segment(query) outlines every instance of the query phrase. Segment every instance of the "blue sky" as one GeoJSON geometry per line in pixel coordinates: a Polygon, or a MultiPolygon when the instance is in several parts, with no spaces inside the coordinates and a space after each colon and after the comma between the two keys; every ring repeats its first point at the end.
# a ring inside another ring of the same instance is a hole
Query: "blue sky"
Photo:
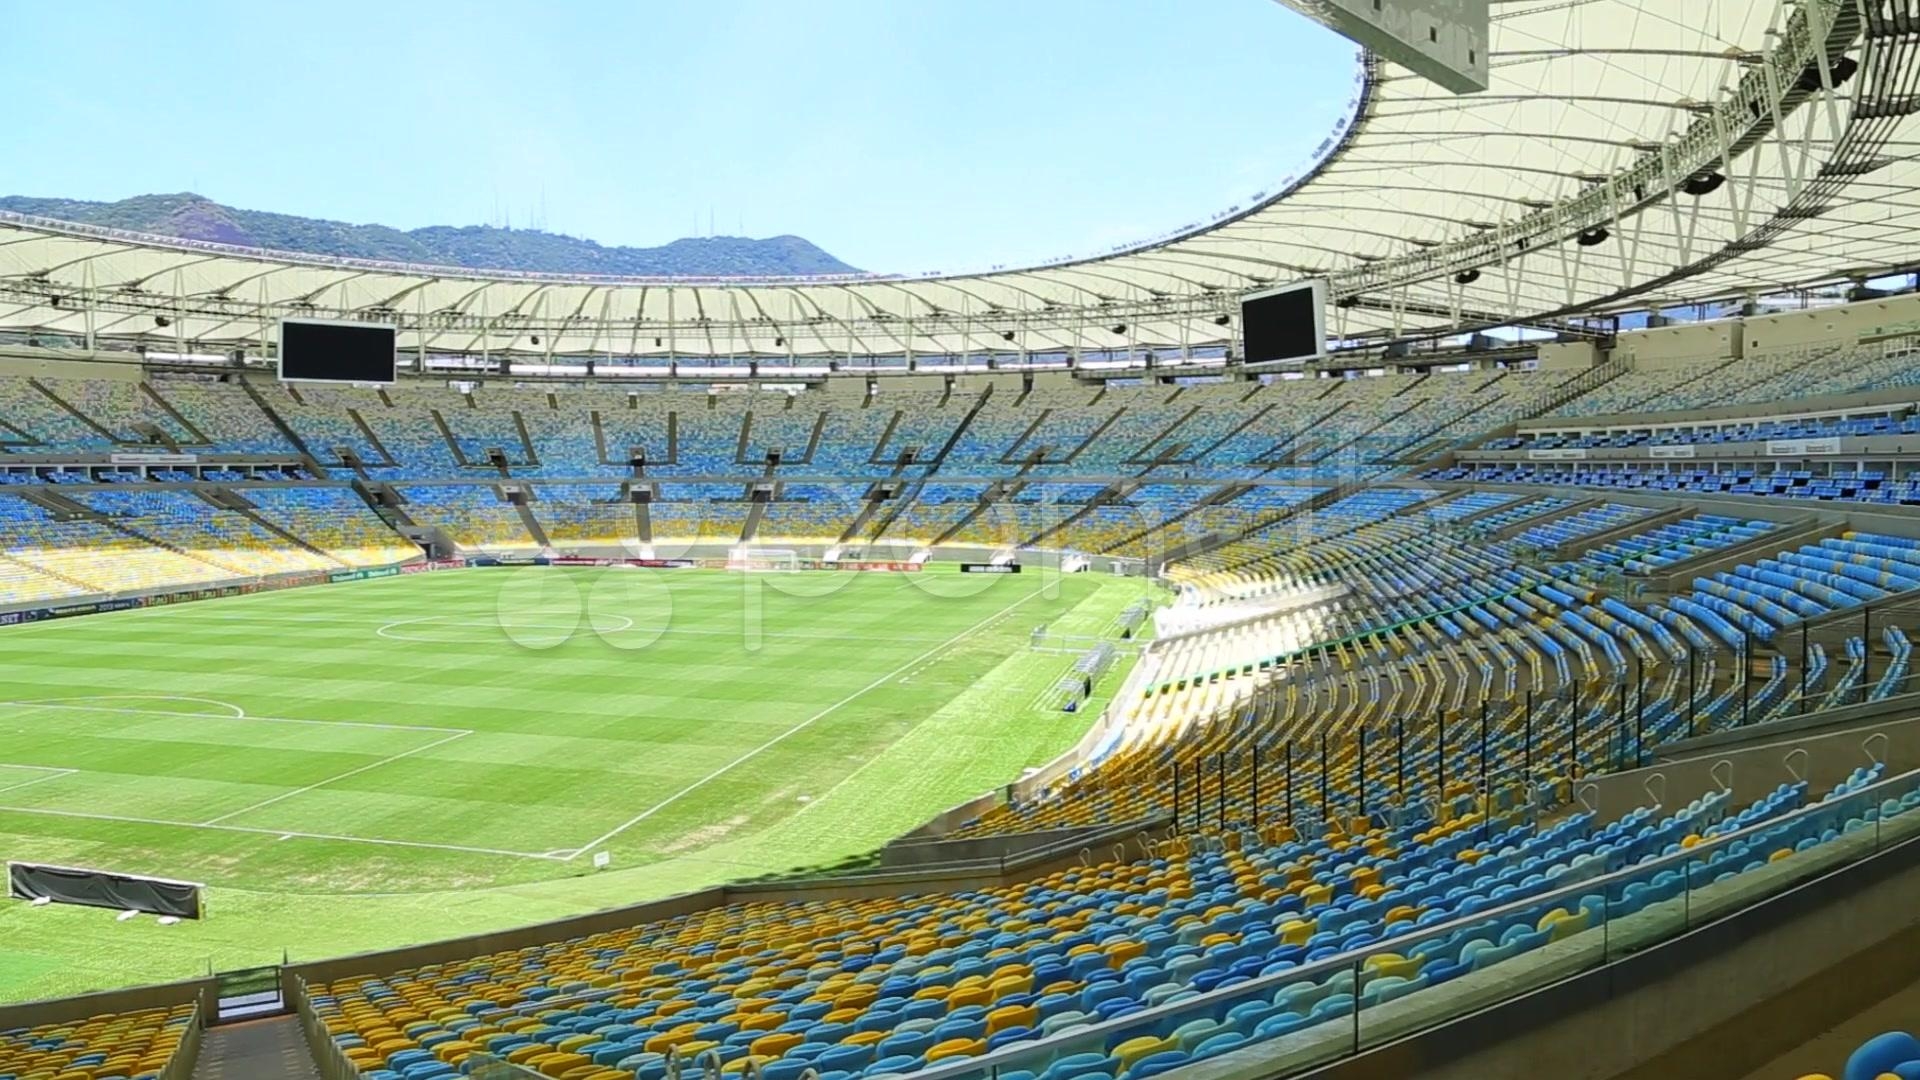
{"type": "Polygon", "coordinates": [[[1301,166],[1346,105],[1355,59],[1350,45],[1270,0],[568,0],[558,2],[56,3],[0,0],[7,47],[0,92],[11,105],[0,166],[0,193],[109,200],[142,193],[190,190],[242,207],[404,227],[533,221],[609,244],[651,245],[703,233],[804,236],[858,267],[890,273],[953,269],[1095,251],[1172,228],[1241,202],[1301,166]]]}

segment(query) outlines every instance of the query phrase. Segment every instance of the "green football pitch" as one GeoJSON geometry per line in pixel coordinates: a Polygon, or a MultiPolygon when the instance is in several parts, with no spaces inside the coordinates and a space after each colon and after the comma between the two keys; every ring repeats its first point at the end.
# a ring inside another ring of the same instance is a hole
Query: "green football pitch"
{"type": "Polygon", "coordinates": [[[8,858],[205,882],[207,919],[167,926],[98,909],[0,902],[0,1000],[17,1000],[387,947],[511,926],[857,856],[1072,746],[1103,702],[1065,714],[1049,698],[1075,656],[1028,648],[1034,626],[1063,635],[1111,635],[1118,613],[1151,593],[1143,580],[1102,576],[845,573],[747,574],[686,570],[518,568],[415,575],[48,622],[0,630],[0,853],[8,858]]]}

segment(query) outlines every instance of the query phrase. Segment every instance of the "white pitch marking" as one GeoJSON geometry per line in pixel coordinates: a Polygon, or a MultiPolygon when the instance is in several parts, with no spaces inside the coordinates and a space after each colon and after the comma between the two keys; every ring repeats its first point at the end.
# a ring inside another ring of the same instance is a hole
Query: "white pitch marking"
{"type": "Polygon", "coordinates": [[[290,790],[248,806],[208,820],[201,825],[214,825],[353,776],[446,744],[474,733],[470,730],[462,730],[443,738],[338,774],[299,788],[290,790]]]}
{"type": "Polygon", "coordinates": [[[164,695],[114,695],[118,699],[189,700],[221,705],[239,711],[234,715],[192,713],[161,709],[146,709],[68,704],[74,701],[98,700],[94,698],[68,698],[0,701],[0,707],[77,711],[174,718],[300,724],[333,727],[357,727],[384,730],[433,732],[451,734],[457,732],[464,734],[469,730],[428,725],[415,725],[343,720],[336,721],[252,715],[228,703],[205,699],[175,697],[164,695]]]}
{"type": "MultiPolygon", "coordinates": [[[[375,630],[376,636],[397,641],[432,644],[458,644],[433,638],[411,637],[389,632],[398,628],[426,624],[422,629],[431,629],[435,626],[485,629],[491,626],[505,631],[518,630],[562,630],[576,632],[581,629],[579,622],[569,623],[502,622],[497,616],[475,615],[471,616],[435,615],[386,622],[375,630]],[[468,618],[468,622],[445,622],[441,620],[468,618]]],[[[616,615],[609,618],[620,620],[625,625],[608,627],[592,625],[585,628],[596,634],[618,634],[634,629],[634,622],[630,617],[616,615]]]]}
{"type": "Polygon", "coordinates": [[[79,771],[75,769],[14,764],[0,764],[0,769],[10,769],[29,770],[47,774],[30,779],[1,787],[0,792],[12,791],[74,774],[79,771]]]}
{"type": "MultiPolygon", "coordinates": [[[[101,617],[116,616],[122,620],[153,616],[194,614],[209,609],[217,603],[221,608],[243,600],[277,597],[294,594],[306,594],[308,587],[237,594],[215,600],[134,608],[79,617],[24,623],[4,628],[0,632],[16,634],[34,630],[76,625],[91,625],[101,617]]],[[[330,591],[347,586],[362,586],[381,582],[416,581],[424,578],[447,577],[447,573],[434,573],[365,578],[347,582],[331,582],[324,587],[330,591]]]]}
{"type": "Polygon", "coordinates": [[[576,850],[566,858],[571,861],[599,846],[670,805],[871,691],[889,682],[902,672],[979,631],[1045,591],[1044,586],[1029,594],[879,677],[860,689],[832,704],[667,797],[658,803],[576,850]]]}
{"type": "Polygon", "coordinates": [[[207,824],[183,821],[53,809],[0,806],[0,813],[15,813],[195,829],[202,829],[279,837],[291,837],[388,846],[409,847],[552,861],[564,861],[551,854],[530,853],[473,846],[377,838],[339,834],[293,831],[226,824],[207,824]]]}
{"type": "MultiPolygon", "coordinates": [[[[6,705],[25,705],[30,704],[41,707],[55,707],[66,704],[100,701],[139,700],[188,702],[212,706],[231,711],[227,719],[248,719],[245,709],[235,704],[218,699],[178,695],[136,694],[101,694],[97,695],[73,695],[54,698],[37,699],[32,702],[0,702],[6,705]]],[[[209,714],[180,712],[168,710],[145,710],[160,715],[191,717],[205,717],[209,714]]],[[[74,704],[69,707],[83,708],[88,706],[74,704]]]]}
{"type": "MultiPolygon", "coordinates": [[[[485,625],[501,625],[507,629],[569,629],[564,624],[516,623],[509,626],[497,623],[493,612],[470,612],[382,621],[375,628],[375,634],[393,640],[416,641],[388,632],[431,620],[470,619],[487,621],[485,625]]],[[[929,643],[944,640],[925,636],[778,632],[761,632],[760,637],[820,641],[908,643],[929,643]]],[[[738,629],[710,629],[667,626],[640,626],[625,616],[605,616],[625,620],[628,625],[606,629],[582,627],[603,634],[649,634],[671,636],[738,636],[738,629]]],[[[300,618],[242,615],[206,615],[207,620],[258,623],[310,622],[335,625],[364,627],[374,624],[372,619],[322,617],[300,618]]],[[[447,623],[441,625],[485,628],[475,622],[447,623]]],[[[433,640],[433,644],[452,644],[433,640]]]]}

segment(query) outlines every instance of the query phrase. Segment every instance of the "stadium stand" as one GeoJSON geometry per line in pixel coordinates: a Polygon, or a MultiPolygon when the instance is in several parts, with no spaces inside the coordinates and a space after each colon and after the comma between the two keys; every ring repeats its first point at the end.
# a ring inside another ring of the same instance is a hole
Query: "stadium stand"
{"type": "MultiPolygon", "coordinates": [[[[1881,519],[1850,525],[1849,507],[1906,503],[1908,481],[1887,468],[1794,469],[1565,461],[1473,461],[1406,469],[1539,413],[1565,386],[1551,374],[1483,371],[1213,384],[847,396],[404,385],[380,391],[181,379],[143,383],[0,379],[0,416],[38,441],[7,443],[0,461],[0,603],[20,604],[278,574],[392,565],[420,556],[399,528],[435,533],[476,552],[639,544],[839,543],[842,537],[1179,558],[1164,570],[1179,599],[1153,616],[1158,637],[1072,763],[953,823],[943,841],[984,842],[1131,825],[1182,830],[1149,851],[969,891],[717,906],[505,953],[313,984],[307,997],[337,1054],[370,1080],[434,1080],[496,1057],[570,1080],[664,1079],[670,1068],[840,1080],[913,1071],[1017,1049],[1006,1077],[1133,1080],[1252,1047],[1321,1040],[1362,1013],[1449,1008],[1474,978],[1530,970],[1550,948],[1690,894],[1687,852],[1730,890],[1833,854],[1859,822],[1913,821],[1917,777],[1872,767],[1828,791],[1800,783],[1595,813],[1576,796],[1586,779],[1636,767],[1683,741],[1781,729],[1908,692],[1920,542],[1881,519]],[[1824,524],[1689,502],[1693,494],[1801,501],[1824,524]],[[102,451],[134,445],[202,454],[193,464],[110,462],[102,451]],[[1494,482],[1554,489],[1538,494],[1476,489],[1494,482]],[[1597,892],[1582,886],[1599,869],[1623,876],[1597,892]],[[895,485],[896,497],[869,504],[875,480],[895,485]]],[[[1789,407],[1685,430],[1633,425],[1499,435],[1479,447],[1492,452],[1616,451],[1909,434],[1905,415],[1787,415],[1789,407]]],[[[1599,416],[1612,398],[1747,403],[1855,385],[1776,358],[1753,368],[1755,383],[1617,377],[1584,396],[1599,416]]]]}
{"type": "Polygon", "coordinates": [[[13,1080],[184,1080],[185,1072],[175,1067],[198,1019],[195,1005],[185,1005],[94,1017],[82,1021],[0,1030],[0,1079],[13,1080]]]}
{"type": "Polygon", "coordinates": [[[516,508],[502,499],[494,487],[478,485],[410,485],[401,489],[409,517],[423,525],[442,528],[464,548],[499,549],[537,546],[516,508]]]}
{"type": "Polygon", "coordinates": [[[1673,811],[1644,806],[1608,823],[1582,812],[1550,824],[1489,830],[1476,813],[1438,824],[1365,829],[1321,840],[1286,835],[1229,849],[1174,840],[1146,860],[1111,860],[1014,885],[940,896],[733,905],[507,954],[307,988],[312,1009],[339,1052],[372,1080],[453,1075],[481,1053],[555,1076],[657,1080],[676,1062],[777,1077],[890,1075],[1020,1047],[1020,1075],[1143,1077],[1305,1031],[1349,1031],[1356,1015],[1417,995],[1442,995],[1554,943],[1602,936],[1604,928],[1650,908],[1688,903],[1689,879],[1672,867],[1691,858],[1722,888],[1828,845],[1861,826],[1862,794],[1883,819],[1905,818],[1920,801],[1914,773],[1888,779],[1866,769],[1821,797],[1788,783],[1745,805],[1720,792],[1673,811]],[[1579,867],[1591,860],[1622,871],[1594,890],[1579,867]],[[1138,1027],[1108,1025],[1092,1046],[1072,1034],[1140,1013],[1138,1027]],[[1315,962],[1334,956],[1364,960],[1330,969],[1315,962]],[[1252,992],[1208,995],[1241,983],[1252,992]]]}
{"type": "Polygon", "coordinates": [[[419,557],[419,548],[399,536],[369,508],[359,496],[343,487],[275,487],[247,489],[247,496],[264,519],[352,568],[385,565],[419,557]]]}

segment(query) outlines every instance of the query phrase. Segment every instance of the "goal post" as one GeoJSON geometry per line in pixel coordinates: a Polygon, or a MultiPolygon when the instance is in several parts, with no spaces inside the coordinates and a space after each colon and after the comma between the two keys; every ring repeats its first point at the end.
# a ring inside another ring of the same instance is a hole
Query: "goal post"
{"type": "Polygon", "coordinates": [[[730,549],[726,569],[744,572],[795,572],[801,568],[800,560],[797,552],[791,549],[741,545],[730,549]]]}

